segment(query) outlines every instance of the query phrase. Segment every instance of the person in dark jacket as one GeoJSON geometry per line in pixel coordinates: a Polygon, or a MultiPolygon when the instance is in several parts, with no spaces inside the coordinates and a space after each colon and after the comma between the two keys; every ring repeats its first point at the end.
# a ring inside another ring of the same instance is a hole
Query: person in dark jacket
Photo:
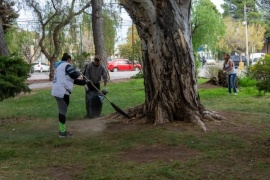
{"type": "Polygon", "coordinates": [[[89,63],[86,67],[85,71],[85,75],[87,78],[92,83],[87,83],[86,94],[86,105],[87,117],[90,118],[95,118],[100,116],[102,107],[102,102],[105,94],[108,93],[106,86],[107,84],[107,72],[104,66],[100,64],[101,58],[101,56],[97,55],[94,57],[94,61],[89,63]],[[104,94],[100,94],[96,89],[100,90],[100,85],[101,77],[103,78],[104,84],[102,92],[104,94]]]}
{"type": "Polygon", "coordinates": [[[67,53],[64,53],[60,62],[56,62],[54,65],[55,71],[52,88],[51,95],[55,97],[58,107],[59,116],[58,114],[59,126],[59,132],[58,134],[60,138],[66,138],[74,136],[71,133],[66,130],[66,124],[65,126],[66,119],[66,115],[69,103],[69,97],[72,92],[73,88],[73,84],[81,85],[85,85],[86,81],[82,79],[83,80],[81,80],[77,78],[81,76],[80,72],[76,71],[73,65],[72,64],[72,60],[71,56],[67,53]]]}

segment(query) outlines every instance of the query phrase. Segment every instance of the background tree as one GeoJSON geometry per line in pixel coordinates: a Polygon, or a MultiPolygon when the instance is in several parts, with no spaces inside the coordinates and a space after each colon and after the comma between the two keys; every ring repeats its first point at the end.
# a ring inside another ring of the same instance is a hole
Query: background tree
{"type": "Polygon", "coordinates": [[[126,58],[133,61],[134,60],[136,60],[140,62],[141,64],[141,58],[142,54],[141,49],[141,43],[140,38],[136,29],[135,25],[133,25],[133,27],[129,27],[128,29],[126,41],[127,43],[119,45],[118,47],[119,47],[120,56],[123,58],[126,58]],[[131,29],[133,28],[133,30],[131,29]]]}
{"type": "Polygon", "coordinates": [[[198,50],[200,46],[207,44],[208,48],[212,50],[215,50],[217,43],[218,39],[223,36],[224,32],[224,26],[225,28],[224,22],[222,16],[218,11],[213,3],[209,0],[198,0],[193,2],[191,18],[192,30],[192,41],[194,50],[196,51],[198,50]]]}
{"type": "Polygon", "coordinates": [[[65,33],[61,34],[61,30],[66,26],[77,16],[83,13],[85,9],[89,8],[91,4],[90,0],[82,4],[80,3],[76,4],[76,0],[68,1],[45,1],[39,2],[35,0],[26,0],[26,4],[32,9],[33,9],[34,13],[38,20],[41,30],[41,37],[38,43],[40,47],[42,52],[50,62],[50,70],[49,79],[52,80],[53,78],[54,70],[53,65],[60,55],[61,50],[61,46],[60,35],[65,36],[65,33]],[[44,45],[45,40],[48,36],[51,32],[53,41],[50,47],[44,45]],[[49,29],[49,32],[46,30],[49,29]]]}
{"type": "Polygon", "coordinates": [[[224,10],[223,16],[225,17],[230,16],[237,20],[244,21],[244,4],[246,1],[247,11],[247,16],[248,26],[252,24],[260,24],[264,26],[266,30],[265,34],[265,38],[269,40],[270,40],[270,11],[269,13],[270,1],[268,0],[247,0],[243,1],[233,0],[224,0],[225,3],[222,6],[224,10]]]}
{"type": "Polygon", "coordinates": [[[103,14],[103,28],[105,44],[106,54],[112,56],[110,55],[114,55],[114,51],[116,35],[117,35],[116,30],[119,25],[119,14],[118,16],[119,11],[115,11],[115,9],[110,6],[109,8],[103,7],[104,10],[102,14],[103,14]]]}
{"type": "MultiPolygon", "coordinates": [[[[228,17],[226,18],[225,19],[226,29],[224,37],[220,39],[218,46],[219,46],[219,49],[229,52],[233,51],[238,53],[239,55],[243,52],[245,52],[246,45],[245,38],[245,28],[242,23],[241,21],[234,21],[232,18],[228,17]]],[[[254,25],[250,25],[248,33],[249,39],[249,48],[255,47],[258,51],[259,50],[263,47],[264,36],[265,30],[263,26],[259,24],[252,24],[254,25]]]]}
{"type": "Polygon", "coordinates": [[[247,17],[250,23],[260,21],[260,12],[259,14],[257,7],[256,9],[256,4],[255,0],[246,0],[242,1],[236,0],[224,0],[224,4],[222,6],[223,10],[224,8],[223,16],[225,17],[229,16],[235,19],[243,21],[244,19],[244,5],[246,2],[247,12],[247,17]]]}
{"type": "Polygon", "coordinates": [[[257,52],[257,51],[262,49],[264,45],[265,34],[266,30],[264,25],[263,27],[263,25],[254,23],[254,24],[249,25],[248,33],[249,41],[249,52],[257,52]]]}
{"type": "Polygon", "coordinates": [[[256,2],[259,8],[259,11],[262,16],[262,21],[264,25],[266,30],[265,34],[265,38],[267,41],[268,44],[270,41],[270,1],[268,0],[256,0],[256,2]]]}
{"type": "MultiPolygon", "coordinates": [[[[234,21],[232,18],[228,17],[225,19],[226,29],[225,34],[223,38],[222,37],[219,43],[219,49],[229,52],[233,51],[240,55],[244,51],[246,47],[245,38],[245,27],[243,26],[241,21],[234,21]]],[[[240,57],[241,61],[242,61],[241,55],[240,57]]]]}
{"type": "Polygon", "coordinates": [[[33,59],[38,57],[40,54],[40,49],[37,43],[39,38],[39,35],[35,32],[31,32],[26,30],[20,29],[17,28],[17,27],[13,27],[9,29],[6,34],[6,41],[9,49],[12,54],[15,53],[19,56],[25,57],[24,58],[31,64],[33,59]]]}
{"type": "Polygon", "coordinates": [[[100,63],[106,67],[107,65],[107,56],[105,44],[104,37],[103,28],[103,24],[102,7],[103,1],[98,1],[92,0],[92,20],[93,36],[95,48],[95,54],[97,54],[101,56],[103,60],[102,62],[100,63]]]}
{"type": "Polygon", "coordinates": [[[10,0],[0,0],[0,56],[3,55],[10,55],[9,48],[8,50],[7,44],[5,40],[5,34],[7,31],[11,26],[13,22],[19,15],[15,12],[14,8],[15,2],[10,0]]]}
{"type": "Polygon", "coordinates": [[[210,119],[220,117],[212,112],[206,111],[205,107],[201,104],[197,89],[197,85],[195,63],[193,53],[190,22],[191,0],[182,1],[174,0],[163,1],[155,0],[145,0],[141,1],[133,0],[119,0],[127,11],[135,24],[142,43],[142,52],[144,80],[146,99],[143,105],[132,110],[135,117],[150,121],[156,124],[169,122],[175,120],[190,121],[199,124],[205,131],[206,129],[202,120],[206,118],[210,119]]]}

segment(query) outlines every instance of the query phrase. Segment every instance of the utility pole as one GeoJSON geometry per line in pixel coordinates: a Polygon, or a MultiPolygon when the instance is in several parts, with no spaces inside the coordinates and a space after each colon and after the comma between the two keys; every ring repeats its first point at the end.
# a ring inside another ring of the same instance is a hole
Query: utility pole
{"type": "Polygon", "coordinates": [[[245,29],[246,33],[245,31],[246,35],[246,54],[247,66],[249,66],[249,58],[248,43],[248,28],[247,17],[247,13],[246,0],[244,6],[244,11],[245,25],[245,29]]]}
{"type": "Polygon", "coordinates": [[[80,24],[80,55],[82,55],[82,24],[80,24]]]}
{"type": "Polygon", "coordinates": [[[134,24],[132,21],[132,63],[134,66],[134,24]]]}

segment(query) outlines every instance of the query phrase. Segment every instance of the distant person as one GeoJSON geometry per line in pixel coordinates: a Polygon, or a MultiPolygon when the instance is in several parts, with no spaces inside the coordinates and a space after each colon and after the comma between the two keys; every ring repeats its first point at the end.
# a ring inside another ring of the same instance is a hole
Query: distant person
{"type": "Polygon", "coordinates": [[[236,78],[236,71],[234,63],[230,58],[230,55],[227,53],[225,53],[224,58],[223,68],[223,72],[226,73],[227,77],[228,87],[229,94],[232,94],[231,88],[233,88],[234,94],[235,95],[237,95],[235,80],[236,78]]]}
{"type": "Polygon", "coordinates": [[[76,79],[80,76],[80,72],[76,71],[73,65],[72,66],[72,61],[71,57],[68,53],[64,53],[61,61],[54,64],[55,70],[54,78],[52,88],[51,95],[55,97],[58,107],[59,132],[58,134],[60,138],[66,138],[74,136],[69,132],[66,129],[66,115],[69,103],[69,97],[72,92],[73,88],[73,84],[83,85],[87,84],[85,80],[76,79]]]}
{"type": "Polygon", "coordinates": [[[203,55],[202,60],[202,67],[205,65],[206,61],[205,57],[203,55]]]}
{"type": "Polygon", "coordinates": [[[102,96],[108,93],[106,86],[107,84],[107,72],[104,66],[100,64],[101,59],[102,60],[101,56],[97,55],[96,55],[93,62],[88,63],[88,65],[86,66],[84,74],[91,83],[87,83],[86,90],[86,105],[87,117],[91,119],[93,118],[100,117],[101,112],[102,108],[102,104],[104,96],[102,96]],[[104,84],[102,92],[104,94],[100,94],[98,90],[96,89],[100,90],[100,85],[101,77],[103,78],[104,84]]]}

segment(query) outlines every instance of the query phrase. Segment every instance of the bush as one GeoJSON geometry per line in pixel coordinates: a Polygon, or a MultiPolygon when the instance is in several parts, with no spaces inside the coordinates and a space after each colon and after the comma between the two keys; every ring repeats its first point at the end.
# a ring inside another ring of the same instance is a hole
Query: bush
{"type": "Polygon", "coordinates": [[[209,78],[216,77],[217,78],[218,77],[218,73],[220,69],[219,67],[215,66],[205,66],[205,76],[209,78]]]}
{"type": "Polygon", "coordinates": [[[239,77],[238,82],[239,86],[244,87],[255,87],[257,82],[256,80],[249,76],[242,76],[244,77],[239,77]]]}
{"type": "Polygon", "coordinates": [[[30,90],[28,86],[25,82],[29,76],[30,69],[30,65],[25,62],[22,58],[13,56],[0,56],[0,101],[2,101],[7,98],[16,96],[18,94],[22,92],[27,93],[25,92],[30,92],[30,90]]]}
{"type": "Polygon", "coordinates": [[[262,58],[253,66],[251,66],[249,70],[253,78],[254,77],[257,81],[256,86],[259,91],[264,93],[265,94],[266,92],[270,92],[270,55],[268,54],[263,58],[262,58]]]}
{"type": "Polygon", "coordinates": [[[144,78],[144,76],[142,72],[143,71],[139,71],[138,73],[132,76],[131,75],[131,79],[139,79],[144,78]]]}
{"type": "Polygon", "coordinates": [[[199,67],[200,69],[202,65],[200,57],[199,58],[198,54],[194,54],[195,63],[196,71],[196,75],[198,78],[199,71],[199,67]]]}

